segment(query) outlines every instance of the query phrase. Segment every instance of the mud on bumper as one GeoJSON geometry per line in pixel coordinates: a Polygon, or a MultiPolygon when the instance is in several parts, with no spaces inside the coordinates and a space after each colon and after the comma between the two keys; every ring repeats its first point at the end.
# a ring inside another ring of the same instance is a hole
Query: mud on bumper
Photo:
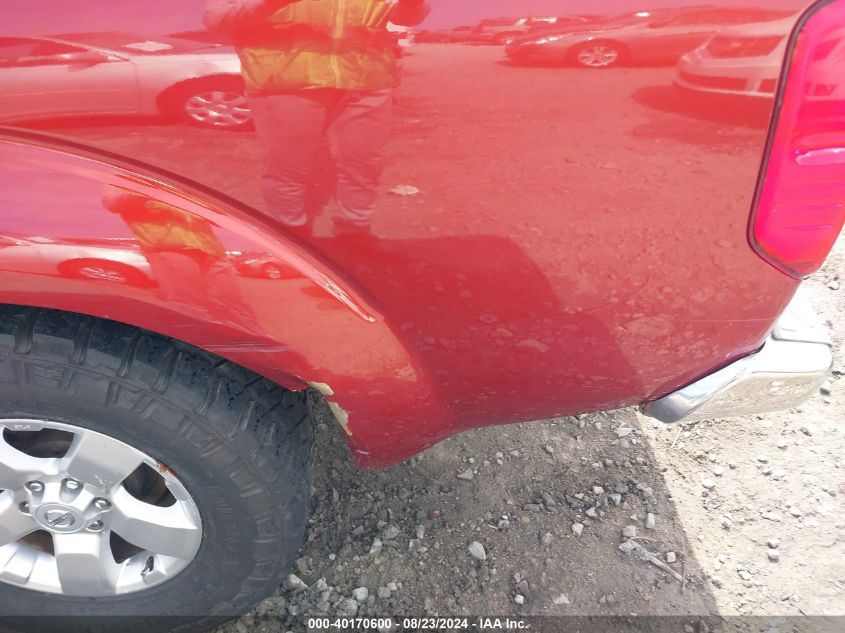
{"type": "Polygon", "coordinates": [[[675,392],[641,407],[643,413],[667,423],[682,421],[690,421],[755,414],[791,408],[799,405],[813,395],[827,378],[832,364],[831,342],[824,328],[809,303],[799,291],[777,322],[766,342],[758,351],[731,364],[675,392]]]}

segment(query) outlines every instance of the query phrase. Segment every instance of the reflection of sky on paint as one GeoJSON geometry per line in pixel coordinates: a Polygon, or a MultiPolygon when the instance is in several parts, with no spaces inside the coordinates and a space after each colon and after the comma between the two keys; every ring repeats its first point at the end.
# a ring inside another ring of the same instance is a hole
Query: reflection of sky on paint
{"type": "MultiPolygon", "coordinates": [[[[0,0],[0,32],[4,35],[45,34],[78,30],[90,31],[109,30],[131,31],[148,35],[201,28],[200,17],[207,0],[115,0],[109,3],[102,0],[0,0]]],[[[439,28],[478,23],[483,18],[510,16],[585,14],[613,15],[653,8],[680,6],[696,1],[668,0],[429,0],[433,10],[424,27],[439,28]]],[[[699,4],[739,7],[762,7],[770,9],[799,9],[810,4],[810,0],[702,0],[699,4]]],[[[333,1],[329,0],[300,0],[305,1],[333,1]]]]}

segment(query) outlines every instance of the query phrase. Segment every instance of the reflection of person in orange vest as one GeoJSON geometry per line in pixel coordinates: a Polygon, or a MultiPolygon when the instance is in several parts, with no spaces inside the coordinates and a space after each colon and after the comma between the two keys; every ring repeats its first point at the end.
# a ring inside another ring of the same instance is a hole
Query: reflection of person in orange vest
{"type": "Polygon", "coordinates": [[[307,233],[314,218],[306,203],[325,156],[330,131],[336,139],[336,155],[338,216],[334,218],[337,232],[368,231],[382,169],[384,147],[389,139],[392,115],[392,88],[396,79],[397,39],[387,28],[389,22],[409,26],[420,23],[430,11],[426,0],[209,0],[203,21],[209,29],[229,36],[237,48],[256,129],[267,156],[262,188],[269,213],[283,223],[307,233]]]}
{"type": "Polygon", "coordinates": [[[235,269],[229,259],[225,248],[215,234],[211,222],[170,204],[122,188],[110,186],[103,197],[103,204],[107,210],[120,216],[134,234],[144,256],[148,262],[155,281],[168,304],[219,321],[224,314],[226,323],[253,328],[256,321],[242,296],[235,269]]]}

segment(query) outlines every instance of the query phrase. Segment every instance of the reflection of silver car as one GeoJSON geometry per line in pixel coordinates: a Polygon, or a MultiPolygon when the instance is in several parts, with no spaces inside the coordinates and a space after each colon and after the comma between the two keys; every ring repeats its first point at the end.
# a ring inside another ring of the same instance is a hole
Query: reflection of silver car
{"type": "Polygon", "coordinates": [[[549,31],[512,42],[505,51],[514,62],[531,63],[567,63],[590,68],[606,68],[623,63],[635,64],[642,63],[675,62],[684,54],[732,25],[784,18],[785,12],[767,9],[719,7],[705,7],[688,9],[661,9],[640,12],[611,19],[584,28],[568,29],[559,32],[549,31]]]}
{"type": "Polygon", "coordinates": [[[0,235],[0,253],[8,270],[12,272],[33,272],[37,274],[52,275],[58,270],[64,277],[93,279],[137,286],[152,285],[149,263],[134,240],[124,239],[79,240],[69,239],[59,242],[39,237],[20,237],[0,235]]]}
{"type": "Polygon", "coordinates": [[[115,114],[154,115],[176,115],[194,123],[217,128],[240,128],[250,123],[250,114],[243,91],[239,59],[231,49],[218,45],[171,38],[148,39],[124,34],[100,33],[41,38],[0,37],[0,120],[115,114]]]}
{"type": "Polygon", "coordinates": [[[583,25],[591,22],[587,17],[575,15],[571,16],[551,17],[513,18],[485,19],[473,29],[473,39],[482,42],[486,41],[501,45],[508,43],[535,30],[553,27],[563,28],[583,25]]]}
{"type": "Polygon", "coordinates": [[[787,43],[787,36],[797,20],[793,16],[783,20],[747,25],[723,31],[680,59],[676,84],[684,88],[705,92],[733,94],[771,98],[775,92],[787,43]]]}

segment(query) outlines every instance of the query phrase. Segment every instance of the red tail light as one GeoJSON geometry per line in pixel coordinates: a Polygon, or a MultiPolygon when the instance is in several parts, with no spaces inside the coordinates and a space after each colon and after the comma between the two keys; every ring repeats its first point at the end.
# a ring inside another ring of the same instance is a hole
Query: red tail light
{"type": "Polygon", "coordinates": [[[758,253],[777,268],[797,278],[813,273],[821,266],[837,238],[845,220],[845,2],[832,2],[809,15],[795,40],[778,111],[751,226],[751,242],[758,253]]]}

